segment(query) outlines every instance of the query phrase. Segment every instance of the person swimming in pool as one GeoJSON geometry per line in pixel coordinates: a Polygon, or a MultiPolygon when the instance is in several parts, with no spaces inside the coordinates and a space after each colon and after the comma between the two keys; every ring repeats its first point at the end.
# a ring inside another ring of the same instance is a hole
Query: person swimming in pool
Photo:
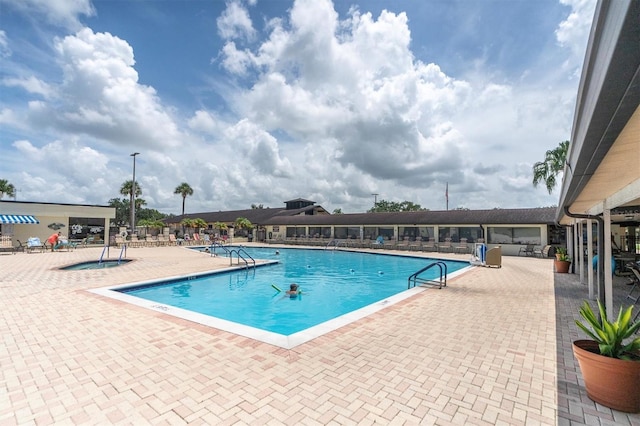
{"type": "Polygon", "coordinates": [[[286,294],[290,296],[292,298],[294,298],[298,296],[300,292],[299,290],[299,286],[297,284],[293,283],[290,285],[290,289],[286,291],[286,294]]]}

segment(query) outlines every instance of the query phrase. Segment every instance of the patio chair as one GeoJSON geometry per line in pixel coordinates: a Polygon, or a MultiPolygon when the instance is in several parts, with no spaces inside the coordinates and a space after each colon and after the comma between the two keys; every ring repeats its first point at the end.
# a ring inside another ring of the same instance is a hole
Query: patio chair
{"type": "Polygon", "coordinates": [[[542,258],[546,258],[549,257],[549,250],[550,252],[552,246],[551,245],[547,245],[543,247],[545,248],[538,249],[534,249],[533,254],[534,256],[542,258]]]}
{"type": "Polygon", "coordinates": [[[522,255],[527,256],[535,256],[534,249],[535,249],[535,245],[531,244],[528,244],[524,247],[522,247],[519,249],[518,256],[522,255]]]}
{"type": "MultiPolygon", "coordinates": [[[[640,264],[633,262],[631,262],[626,265],[626,269],[630,270],[633,275],[633,280],[628,284],[633,285],[626,297],[626,299],[631,301],[632,304],[637,305],[640,300],[640,264]],[[636,290],[639,290],[638,294],[635,294],[636,290]]],[[[636,313],[635,317],[639,316],[636,313]]]]}

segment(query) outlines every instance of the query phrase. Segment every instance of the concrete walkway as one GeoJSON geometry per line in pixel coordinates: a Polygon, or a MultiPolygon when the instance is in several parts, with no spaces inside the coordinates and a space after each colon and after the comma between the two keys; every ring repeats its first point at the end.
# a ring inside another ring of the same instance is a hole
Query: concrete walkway
{"type": "MultiPolygon", "coordinates": [[[[203,271],[228,265],[228,261],[178,247],[129,249],[128,257],[137,261],[116,268],[88,271],[59,271],[57,266],[99,258],[101,248],[88,248],[67,252],[0,255],[0,308],[2,339],[0,350],[0,424],[259,424],[350,425],[355,424],[434,425],[566,425],[573,424],[640,425],[640,415],[627,415],[598,405],[587,399],[571,349],[571,340],[578,337],[573,320],[587,291],[574,275],[554,275],[550,259],[504,257],[502,269],[477,268],[449,282],[447,289],[432,289],[288,351],[277,347],[101,297],[84,291],[91,288],[203,271]]],[[[617,293],[627,290],[621,281],[617,293]]]]}

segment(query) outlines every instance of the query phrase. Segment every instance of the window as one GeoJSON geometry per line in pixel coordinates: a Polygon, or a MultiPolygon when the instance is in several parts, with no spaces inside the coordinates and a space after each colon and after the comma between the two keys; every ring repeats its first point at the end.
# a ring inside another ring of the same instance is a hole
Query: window
{"type": "Polygon", "coordinates": [[[488,227],[488,243],[493,244],[511,244],[528,245],[526,244],[540,245],[542,241],[540,228],[536,227],[488,227]]]}

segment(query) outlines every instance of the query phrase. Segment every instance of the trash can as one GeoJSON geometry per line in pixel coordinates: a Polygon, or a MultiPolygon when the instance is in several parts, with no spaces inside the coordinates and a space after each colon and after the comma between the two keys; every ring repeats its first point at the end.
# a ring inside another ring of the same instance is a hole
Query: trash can
{"type": "Polygon", "coordinates": [[[249,233],[251,234],[248,234],[247,239],[248,237],[248,242],[251,243],[253,239],[253,234],[249,233]]]}

